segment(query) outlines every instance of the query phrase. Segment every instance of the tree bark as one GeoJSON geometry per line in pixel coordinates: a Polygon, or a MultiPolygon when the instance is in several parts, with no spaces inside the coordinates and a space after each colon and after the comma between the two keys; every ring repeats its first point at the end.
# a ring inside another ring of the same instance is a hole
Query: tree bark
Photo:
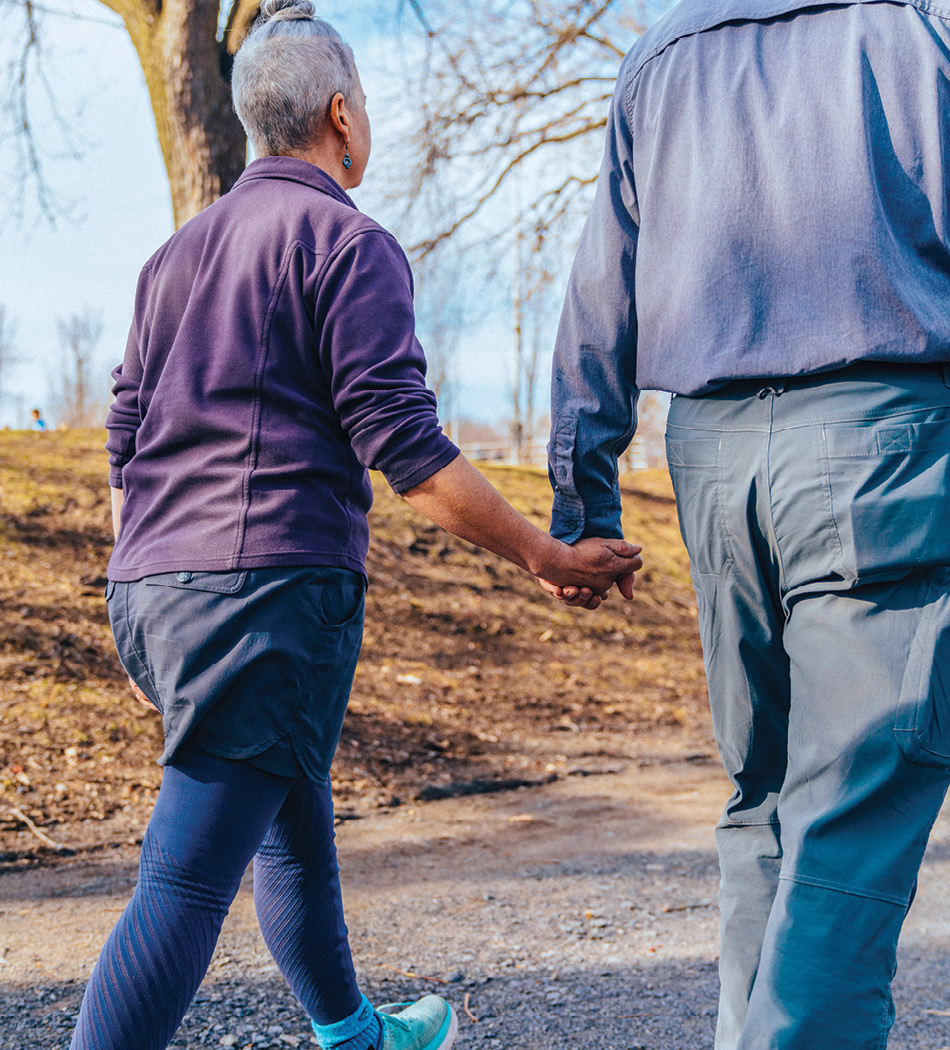
{"type": "Polygon", "coordinates": [[[257,9],[259,0],[235,0],[223,41],[218,39],[219,0],[101,0],[122,17],[140,61],[155,118],[157,134],[168,177],[176,229],[230,189],[245,167],[247,139],[231,105],[230,74],[232,56],[257,9]]]}

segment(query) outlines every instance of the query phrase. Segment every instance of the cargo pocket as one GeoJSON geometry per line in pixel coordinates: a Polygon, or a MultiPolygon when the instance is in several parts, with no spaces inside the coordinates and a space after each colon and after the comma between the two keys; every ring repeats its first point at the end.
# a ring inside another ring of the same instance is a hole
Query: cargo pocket
{"type": "Polygon", "coordinates": [[[908,762],[950,772],[950,568],[942,566],[932,570],[920,622],[911,645],[900,694],[894,731],[902,753],[908,762]]]}

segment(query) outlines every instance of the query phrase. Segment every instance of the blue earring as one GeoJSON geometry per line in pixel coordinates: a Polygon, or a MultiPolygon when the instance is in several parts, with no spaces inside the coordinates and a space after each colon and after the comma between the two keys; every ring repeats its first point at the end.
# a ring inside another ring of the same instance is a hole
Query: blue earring
{"type": "Polygon", "coordinates": [[[352,161],[349,155],[348,148],[348,143],[345,147],[345,154],[342,163],[345,169],[349,169],[352,165],[352,161]]]}

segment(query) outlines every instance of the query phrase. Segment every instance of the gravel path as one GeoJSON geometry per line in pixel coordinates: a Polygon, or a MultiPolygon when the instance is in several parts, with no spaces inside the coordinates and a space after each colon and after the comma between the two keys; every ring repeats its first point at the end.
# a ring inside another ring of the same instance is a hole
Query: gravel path
{"type": "MultiPolygon", "coordinates": [[[[721,774],[712,762],[670,761],[498,795],[449,800],[373,814],[341,826],[338,833],[352,944],[364,989],[376,1002],[401,1000],[434,990],[449,997],[461,1015],[460,1046],[514,1050],[692,1050],[711,1047],[715,1020],[717,920],[715,906],[717,872],[711,829],[727,791],[721,774]]],[[[8,873],[0,878],[0,1050],[55,1050],[66,1047],[85,976],[134,883],[135,852],[125,846],[95,860],[73,859],[52,868],[8,873]]],[[[172,1046],[184,1050],[212,1047],[279,1048],[312,1045],[306,1020],[280,978],[259,938],[247,881],[226,924],[209,975],[172,1046]]],[[[950,1050],[950,915],[945,905],[950,887],[950,812],[937,825],[902,946],[897,1022],[890,1050],[950,1050]]]]}

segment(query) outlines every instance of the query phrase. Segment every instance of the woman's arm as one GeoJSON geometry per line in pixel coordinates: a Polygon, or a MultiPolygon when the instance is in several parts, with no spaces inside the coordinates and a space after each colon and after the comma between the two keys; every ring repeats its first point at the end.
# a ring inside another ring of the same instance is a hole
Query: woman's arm
{"type": "Polygon", "coordinates": [[[640,568],[639,551],[621,540],[588,539],[572,547],[553,539],[518,514],[462,456],[439,428],[434,395],[425,387],[425,359],[415,335],[411,274],[405,255],[391,236],[380,228],[367,228],[349,240],[331,257],[320,279],[314,316],[318,333],[317,360],[330,384],[334,407],[357,458],[367,468],[380,470],[394,490],[425,515],[454,534],[493,551],[555,585],[576,591],[593,609],[618,578],[625,596],[632,597],[633,573],[640,568]]]}
{"type": "Polygon", "coordinates": [[[557,540],[534,526],[515,510],[463,456],[459,457],[416,486],[402,493],[407,502],[449,532],[498,554],[534,575],[561,587],[587,588],[595,595],[604,595],[616,582],[625,598],[633,596],[633,573],[643,565],[639,555],[641,548],[619,539],[586,539],[572,547],[557,540]]]}

